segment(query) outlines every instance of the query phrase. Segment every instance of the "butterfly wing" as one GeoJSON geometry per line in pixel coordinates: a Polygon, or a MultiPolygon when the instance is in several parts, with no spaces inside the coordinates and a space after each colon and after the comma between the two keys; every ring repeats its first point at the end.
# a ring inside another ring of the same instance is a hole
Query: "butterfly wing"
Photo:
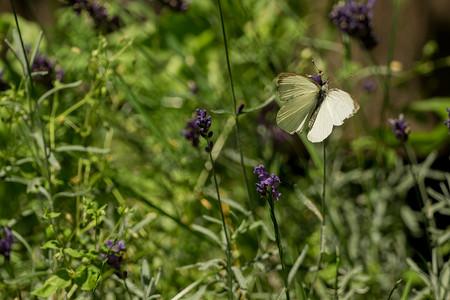
{"type": "Polygon", "coordinates": [[[308,121],[317,102],[317,96],[320,86],[316,83],[306,77],[291,73],[283,73],[278,76],[277,86],[280,100],[286,104],[278,111],[276,120],[279,127],[291,134],[304,131],[308,125],[308,121]]]}
{"type": "Polygon", "coordinates": [[[328,93],[320,107],[319,111],[310,131],[308,133],[307,138],[312,142],[317,143],[322,141],[331,134],[333,126],[338,126],[342,125],[344,120],[354,115],[359,110],[359,105],[348,93],[338,89],[331,89],[328,93]]]}

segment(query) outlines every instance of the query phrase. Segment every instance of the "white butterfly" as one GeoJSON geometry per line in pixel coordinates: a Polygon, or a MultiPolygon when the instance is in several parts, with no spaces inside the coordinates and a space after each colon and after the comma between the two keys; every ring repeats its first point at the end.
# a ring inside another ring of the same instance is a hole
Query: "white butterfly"
{"type": "Polygon", "coordinates": [[[291,134],[298,132],[308,131],[307,137],[309,141],[316,143],[321,142],[331,134],[333,126],[338,126],[342,125],[344,120],[354,115],[359,110],[359,105],[347,92],[337,89],[332,89],[328,90],[328,81],[322,82],[322,71],[319,71],[319,75],[315,77],[311,76],[306,77],[292,73],[281,73],[277,79],[277,88],[280,100],[285,103],[278,112],[276,120],[279,127],[291,134]]]}

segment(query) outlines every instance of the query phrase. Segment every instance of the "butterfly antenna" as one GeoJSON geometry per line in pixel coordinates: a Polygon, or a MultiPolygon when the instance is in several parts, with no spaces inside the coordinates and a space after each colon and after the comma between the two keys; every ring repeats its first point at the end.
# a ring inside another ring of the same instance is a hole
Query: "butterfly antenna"
{"type": "MultiPolygon", "coordinates": [[[[340,81],[341,80],[334,80],[328,83],[331,84],[332,84],[332,83],[340,81]]],[[[354,77],[356,75],[353,74],[351,75],[349,75],[348,78],[349,79],[354,77]]],[[[328,77],[327,82],[329,79],[328,77]]]]}
{"type": "Polygon", "coordinates": [[[315,67],[316,68],[319,75],[322,76],[323,75],[323,71],[318,68],[313,58],[312,61],[312,62],[315,67]]]}

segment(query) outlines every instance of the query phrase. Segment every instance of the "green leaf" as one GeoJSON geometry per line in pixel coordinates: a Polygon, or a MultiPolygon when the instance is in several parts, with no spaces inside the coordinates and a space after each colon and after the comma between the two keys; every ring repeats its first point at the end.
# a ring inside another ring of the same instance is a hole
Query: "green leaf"
{"type": "Polygon", "coordinates": [[[96,249],[91,249],[85,256],[92,258],[97,258],[95,257],[99,256],[100,251],[96,249]]]}
{"type": "Polygon", "coordinates": [[[31,292],[31,294],[39,297],[46,298],[47,298],[53,295],[58,289],[58,287],[54,285],[51,284],[51,281],[48,281],[54,277],[52,276],[45,282],[43,286],[31,292]]]}
{"type": "Polygon", "coordinates": [[[231,267],[237,281],[238,281],[240,289],[242,290],[242,293],[246,294],[247,288],[247,284],[245,278],[242,273],[240,269],[238,267],[234,266],[231,267]]]}
{"type": "Polygon", "coordinates": [[[140,279],[142,287],[147,287],[150,282],[151,278],[150,269],[148,263],[149,262],[145,259],[144,259],[141,266],[140,273],[140,279]]]}
{"type": "Polygon", "coordinates": [[[176,300],[180,299],[187,294],[196,287],[202,283],[211,276],[212,276],[218,273],[221,270],[216,270],[212,272],[208,274],[207,274],[191,284],[184,289],[180,292],[174,297],[173,296],[172,300],[176,300]]]}
{"type": "Polygon", "coordinates": [[[64,146],[56,147],[54,151],[57,152],[64,152],[75,151],[92,153],[105,154],[109,153],[110,151],[110,149],[105,149],[96,147],[92,147],[90,146],[86,147],[81,145],[66,145],[68,146],[64,146]]]}
{"type": "Polygon", "coordinates": [[[247,113],[261,109],[265,107],[270,104],[270,103],[274,101],[275,97],[276,96],[272,96],[267,99],[267,100],[260,104],[256,106],[248,108],[249,109],[243,109],[242,113],[247,113]]]}
{"type": "MultiPolygon", "coordinates": [[[[252,112],[263,108],[270,104],[270,103],[274,101],[275,97],[276,96],[272,96],[267,99],[267,100],[260,104],[256,106],[245,109],[242,110],[241,114],[252,112]]],[[[217,114],[228,114],[233,115],[233,112],[229,110],[225,109],[218,109],[216,110],[211,110],[212,113],[217,114]]]]}
{"type": "Polygon", "coordinates": [[[86,194],[90,191],[90,188],[88,188],[83,190],[75,192],[71,192],[65,191],[67,192],[62,192],[58,193],[53,196],[53,199],[56,199],[60,197],[73,197],[82,196],[86,194]]]}
{"type": "Polygon", "coordinates": [[[432,111],[444,117],[448,116],[447,115],[446,108],[449,107],[450,99],[450,97],[434,97],[434,98],[419,100],[421,101],[416,101],[412,103],[409,105],[410,109],[417,111],[432,111]]]}
{"type": "Polygon", "coordinates": [[[275,237],[274,234],[262,220],[260,220],[252,222],[249,228],[249,230],[254,230],[258,228],[259,227],[261,227],[266,234],[269,239],[273,241],[275,241],[275,237]]]}
{"type": "Polygon", "coordinates": [[[233,115],[232,111],[224,109],[218,109],[216,110],[212,109],[211,112],[215,114],[228,114],[233,115]]]}
{"type": "Polygon", "coordinates": [[[212,231],[211,230],[199,225],[193,224],[192,227],[193,230],[203,233],[204,235],[208,237],[222,247],[222,243],[219,237],[212,231]]]}
{"type": "Polygon", "coordinates": [[[78,268],[72,277],[73,277],[74,281],[81,289],[86,291],[91,290],[94,288],[98,276],[98,272],[93,270],[93,267],[91,266],[82,265],[82,266],[78,268]]]}
{"type": "Polygon", "coordinates": [[[51,240],[47,242],[40,248],[44,250],[46,249],[50,249],[59,250],[61,247],[58,242],[59,241],[53,240],[51,240]]]}
{"type": "Polygon", "coordinates": [[[46,213],[45,213],[43,217],[48,220],[49,219],[55,218],[61,215],[61,213],[55,212],[48,212],[46,213]]]}
{"type": "Polygon", "coordinates": [[[173,147],[169,143],[165,134],[160,130],[160,126],[156,124],[156,123],[148,112],[144,108],[139,99],[121,76],[111,76],[112,81],[119,91],[123,92],[127,100],[141,116],[149,130],[156,136],[165,147],[168,151],[164,152],[174,161],[178,161],[174,153],[173,147]]]}
{"type": "MultiPolygon", "coordinates": [[[[244,214],[244,215],[249,216],[253,213],[252,212],[248,210],[240,204],[228,198],[222,196],[221,199],[221,201],[227,204],[231,207],[234,208],[244,214]]],[[[216,200],[218,200],[217,198],[217,194],[211,190],[205,189],[203,191],[208,194],[208,195],[216,200]]]]}
{"type": "Polygon", "coordinates": [[[46,271],[38,271],[40,272],[35,272],[27,275],[12,279],[4,279],[4,282],[9,285],[18,284],[23,282],[28,281],[32,278],[41,276],[48,275],[48,272],[46,271]]]}
{"type": "Polygon", "coordinates": [[[63,289],[67,287],[71,284],[71,279],[69,275],[66,270],[59,270],[56,274],[52,276],[45,281],[44,285],[30,293],[34,295],[43,298],[47,298],[51,296],[59,289],[63,289]]]}
{"type": "Polygon", "coordinates": [[[19,103],[11,101],[5,101],[1,103],[0,102],[0,106],[8,106],[12,107],[16,109],[24,112],[27,113],[27,111],[23,105],[19,103]]]}
{"type": "Polygon", "coordinates": [[[309,247],[306,245],[299,256],[289,272],[288,277],[288,286],[290,285],[297,272],[305,257],[309,247]]]}
{"type": "Polygon", "coordinates": [[[64,251],[66,254],[74,258],[80,258],[84,256],[84,253],[82,251],[70,248],[65,248],[64,251]]]}
{"type": "Polygon", "coordinates": [[[39,98],[38,102],[38,106],[39,105],[48,97],[57,91],[63,89],[75,87],[79,86],[82,82],[81,80],[72,83],[60,85],[60,86],[52,88],[39,98]]]}

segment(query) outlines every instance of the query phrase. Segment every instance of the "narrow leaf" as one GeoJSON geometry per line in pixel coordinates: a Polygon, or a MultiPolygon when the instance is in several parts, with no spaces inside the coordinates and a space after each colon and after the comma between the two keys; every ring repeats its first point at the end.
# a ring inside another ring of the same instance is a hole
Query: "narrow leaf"
{"type": "Polygon", "coordinates": [[[256,106],[248,108],[249,109],[243,109],[242,113],[247,113],[261,109],[265,107],[270,104],[270,103],[274,101],[275,97],[274,95],[270,97],[267,100],[260,104],[256,106]]]}
{"type": "Polygon", "coordinates": [[[59,241],[53,240],[51,240],[47,242],[40,248],[44,250],[46,249],[50,249],[59,250],[61,247],[58,242],[59,241]]]}
{"type": "Polygon", "coordinates": [[[192,227],[192,229],[201,233],[202,233],[211,239],[215,242],[221,247],[222,247],[222,243],[220,239],[215,233],[208,229],[204,227],[199,225],[193,224],[192,227]]]}
{"type": "Polygon", "coordinates": [[[291,269],[288,275],[288,286],[290,285],[298,270],[306,255],[308,248],[309,248],[307,244],[303,249],[301,253],[298,257],[291,269]]]}
{"type": "Polygon", "coordinates": [[[39,105],[47,98],[51,95],[60,90],[64,89],[71,88],[79,86],[82,82],[81,80],[75,82],[61,85],[57,87],[55,87],[51,89],[45,93],[38,99],[37,104],[39,105]]]}
{"type": "Polygon", "coordinates": [[[86,147],[81,145],[66,145],[68,146],[64,146],[56,147],[54,151],[57,152],[64,152],[75,151],[92,153],[105,154],[109,153],[110,151],[110,149],[106,149],[94,147],[89,147],[91,146],[86,147]]]}
{"type": "Polygon", "coordinates": [[[231,268],[234,274],[236,279],[238,282],[241,289],[241,292],[244,294],[246,294],[247,287],[245,278],[244,277],[241,271],[238,267],[234,266],[231,267],[231,268]]]}

